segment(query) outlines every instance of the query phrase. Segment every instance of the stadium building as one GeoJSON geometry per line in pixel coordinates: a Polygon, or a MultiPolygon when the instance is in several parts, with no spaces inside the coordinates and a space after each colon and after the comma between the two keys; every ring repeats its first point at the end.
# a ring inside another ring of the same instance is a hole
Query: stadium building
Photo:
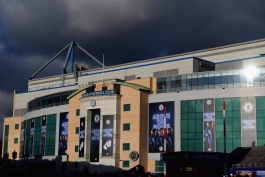
{"type": "Polygon", "coordinates": [[[226,105],[225,115],[226,119],[226,151],[230,152],[238,147],[263,146],[265,141],[265,39],[198,51],[112,66],[105,66],[73,41],[28,79],[28,91],[14,91],[13,117],[4,118],[2,157],[12,159],[12,153],[17,152],[17,160],[37,163],[52,162],[49,167],[58,170],[66,170],[83,169],[84,165],[91,171],[103,172],[123,169],[127,170],[139,164],[144,167],[146,172],[165,172],[165,165],[160,156],[164,151],[169,152],[187,151],[196,152],[224,152],[223,101],[226,105]],[[65,64],[60,75],[34,79],[36,75],[66,49],[68,49],[65,64]],[[78,47],[101,65],[100,68],[88,70],[80,65],[74,63],[74,47],[78,47]],[[66,72],[67,63],[71,58],[70,71],[66,72]],[[166,137],[164,131],[165,126],[167,130],[166,137]]]}

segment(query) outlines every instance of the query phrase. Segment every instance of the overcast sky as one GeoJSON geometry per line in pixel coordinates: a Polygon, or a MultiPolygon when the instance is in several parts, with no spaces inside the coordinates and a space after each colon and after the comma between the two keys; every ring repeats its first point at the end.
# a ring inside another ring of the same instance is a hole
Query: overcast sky
{"type": "MultiPolygon", "coordinates": [[[[73,40],[95,57],[101,61],[104,53],[105,65],[108,66],[186,52],[210,48],[265,38],[265,0],[161,0],[44,0],[0,0],[0,116],[0,136],[2,140],[3,117],[12,117],[13,93],[14,89],[26,91],[28,78],[73,40]]],[[[66,51],[36,77],[60,74],[67,52],[66,51]]],[[[100,67],[99,65],[80,50],[75,49],[75,62],[90,68],[100,67]]]]}

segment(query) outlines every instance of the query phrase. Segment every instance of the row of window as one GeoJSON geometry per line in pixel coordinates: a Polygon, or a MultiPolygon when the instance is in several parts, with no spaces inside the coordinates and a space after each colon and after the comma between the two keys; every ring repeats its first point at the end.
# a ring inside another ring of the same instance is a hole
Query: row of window
{"type": "MultiPolygon", "coordinates": [[[[130,111],[130,104],[124,104],[124,108],[123,106],[124,109],[122,110],[126,111],[130,111]]],[[[80,116],[80,109],[77,109],[76,112],[76,116],[80,116]]]]}

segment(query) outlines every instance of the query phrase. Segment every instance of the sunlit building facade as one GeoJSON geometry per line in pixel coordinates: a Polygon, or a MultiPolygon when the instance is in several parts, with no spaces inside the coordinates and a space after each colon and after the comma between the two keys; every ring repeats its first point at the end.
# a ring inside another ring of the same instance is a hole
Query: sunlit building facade
{"type": "Polygon", "coordinates": [[[12,153],[17,152],[17,161],[36,163],[53,162],[49,167],[58,170],[82,170],[85,165],[91,171],[104,172],[108,171],[127,170],[139,164],[143,166],[146,172],[165,172],[164,162],[160,160],[160,154],[164,152],[190,151],[195,152],[224,152],[224,129],[223,102],[226,102],[226,148],[228,153],[238,147],[247,147],[252,145],[261,146],[265,145],[265,59],[265,40],[258,40],[239,44],[169,56],[131,63],[90,70],[85,70],[54,76],[28,80],[28,90],[20,92],[14,91],[14,97],[13,116],[4,119],[2,157],[12,159],[12,153]],[[167,131],[163,137],[165,127],[167,131]]]}

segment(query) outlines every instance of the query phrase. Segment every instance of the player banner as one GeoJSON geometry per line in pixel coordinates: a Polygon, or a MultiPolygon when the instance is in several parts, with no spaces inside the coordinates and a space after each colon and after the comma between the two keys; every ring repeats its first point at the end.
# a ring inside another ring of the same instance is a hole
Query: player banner
{"type": "Polygon", "coordinates": [[[60,113],[60,117],[59,134],[59,145],[58,154],[61,155],[66,155],[67,151],[68,132],[68,112],[63,112],[65,113],[60,113]]]}
{"type": "Polygon", "coordinates": [[[46,138],[46,115],[42,116],[42,121],[41,136],[41,155],[44,156],[45,152],[45,144],[46,140],[45,142],[46,138]]]}
{"type": "Polygon", "coordinates": [[[114,122],[113,124],[114,116],[112,115],[103,115],[103,122],[102,139],[102,156],[112,156],[113,154],[113,128],[114,122]]]}
{"type": "Polygon", "coordinates": [[[30,142],[29,149],[29,157],[32,157],[33,155],[33,151],[34,137],[34,118],[31,119],[30,132],[30,139],[29,144],[30,142]]]}
{"type": "Polygon", "coordinates": [[[174,101],[170,101],[172,102],[166,102],[150,103],[149,106],[149,129],[148,152],[151,153],[157,153],[167,151],[165,152],[174,152],[174,135],[173,131],[174,127],[174,101]],[[164,119],[166,113],[166,150],[164,148],[164,119]]]}
{"type": "Polygon", "coordinates": [[[90,152],[90,162],[99,162],[99,151],[100,133],[100,109],[94,109],[96,110],[92,110],[91,115],[91,135],[90,152]]]}
{"type": "Polygon", "coordinates": [[[20,157],[23,158],[25,153],[24,154],[25,140],[25,135],[26,121],[23,121],[21,124],[21,134],[20,138],[21,136],[20,141],[20,157]]]}
{"type": "Polygon", "coordinates": [[[84,157],[84,153],[85,139],[85,118],[80,118],[80,125],[79,140],[79,157],[84,157]]]}
{"type": "Polygon", "coordinates": [[[204,112],[203,116],[204,124],[204,152],[214,152],[216,151],[215,140],[216,136],[215,135],[215,104],[214,99],[204,99],[204,112]]]}

